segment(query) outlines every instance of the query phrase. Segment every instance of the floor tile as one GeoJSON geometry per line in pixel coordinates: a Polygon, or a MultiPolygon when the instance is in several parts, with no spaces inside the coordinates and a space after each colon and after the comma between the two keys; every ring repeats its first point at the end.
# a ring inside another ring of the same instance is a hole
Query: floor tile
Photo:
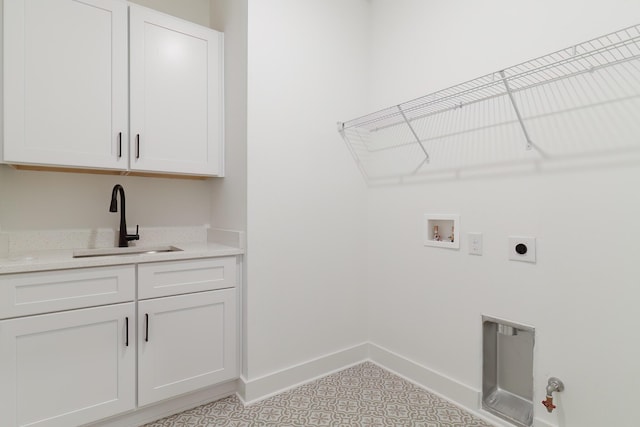
{"type": "Polygon", "coordinates": [[[370,362],[365,362],[245,407],[237,397],[233,396],[192,409],[148,424],[144,427],[293,427],[299,426],[364,427],[492,427],[489,424],[431,393],[418,387],[370,362]]]}

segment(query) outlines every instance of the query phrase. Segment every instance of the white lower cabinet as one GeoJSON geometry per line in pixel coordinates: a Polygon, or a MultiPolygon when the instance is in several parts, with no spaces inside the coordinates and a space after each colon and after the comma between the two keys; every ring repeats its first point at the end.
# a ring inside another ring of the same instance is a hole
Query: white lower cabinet
{"type": "Polygon", "coordinates": [[[236,305],[235,288],[146,300],[138,302],[138,334],[139,338],[138,355],[138,404],[142,406],[237,377],[236,348],[236,305]]]}
{"type": "Polygon", "coordinates": [[[12,319],[0,321],[0,425],[5,426],[62,427],[76,426],[135,408],[135,303],[127,303],[12,319]]]}
{"type": "Polygon", "coordinates": [[[139,407],[231,380],[238,377],[236,310],[237,265],[235,256],[204,259],[151,263],[144,266],[131,265],[0,275],[0,298],[7,299],[0,306],[0,427],[70,427],[82,425],[133,410],[139,407]],[[166,296],[135,301],[136,287],[149,289],[166,296]],[[135,275],[137,269],[149,273],[135,275]]]}

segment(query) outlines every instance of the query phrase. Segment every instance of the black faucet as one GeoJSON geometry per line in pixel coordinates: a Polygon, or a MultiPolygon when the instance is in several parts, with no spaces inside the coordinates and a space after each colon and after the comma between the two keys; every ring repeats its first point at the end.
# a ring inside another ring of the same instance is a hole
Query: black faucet
{"type": "Polygon", "coordinates": [[[112,212],[117,212],[117,193],[120,193],[121,206],[120,213],[121,213],[120,218],[119,241],[118,247],[128,247],[128,242],[132,240],[139,240],[140,237],[138,233],[138,224],[136,227],[136,234],[131,235],[127,233],[127,229],[125,215],[125,195],[123,187],[119,184],[117,184],[113,187],[111,201],[109,211],[112,212]]]}

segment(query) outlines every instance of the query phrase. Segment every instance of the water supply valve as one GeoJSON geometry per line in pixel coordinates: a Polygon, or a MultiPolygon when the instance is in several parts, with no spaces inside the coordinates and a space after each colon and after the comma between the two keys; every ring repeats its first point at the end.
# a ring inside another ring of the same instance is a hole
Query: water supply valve
{"type": "Polygon", "coordinates": [[[542,401],[542,403],[550,414],[557,407],[553,403],[553,397],[552,392],[560,392],[564,390],[564,385],[562,381],[554,377],[550,377],[546,389],[546,399],[542,401]]]}
{"type": "Polygon", "coordinates": [[[542,404],[546,407],[548,412],[551,413],[556,407],[557,406],[553,404],[553,397],[551,396],[547,396],[545,400],[542,401],[542,404]]]}

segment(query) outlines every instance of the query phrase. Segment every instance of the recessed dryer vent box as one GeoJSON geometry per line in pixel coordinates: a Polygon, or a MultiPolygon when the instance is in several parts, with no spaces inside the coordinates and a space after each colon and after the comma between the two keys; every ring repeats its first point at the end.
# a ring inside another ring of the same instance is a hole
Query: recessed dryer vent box
{"type": "Polygon", "coordinates": [[[424,245],[437,247],[459,249],[459,215],[455,214],[425,214],[423,227],[424,245]]]}
{"type": "Polygon", "coordinates": [[[530,427],[533,423],[533,372],[534,328],[499,319],[483,316],[483,371],[482,408],[487,411],[519,427],[530,427]]]}

